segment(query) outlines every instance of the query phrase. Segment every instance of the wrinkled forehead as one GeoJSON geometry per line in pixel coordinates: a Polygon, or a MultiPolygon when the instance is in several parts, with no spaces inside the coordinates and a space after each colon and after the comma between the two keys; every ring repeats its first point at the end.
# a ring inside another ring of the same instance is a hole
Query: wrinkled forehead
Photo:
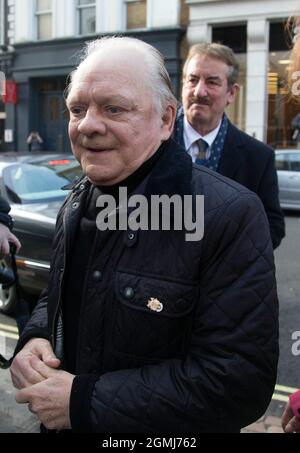
{"type": "Polygon", "coordinates": [[[81,82],[88,79],[95,81],[95,82],[112,78],[117,79],[124,83],[128,83],[132,80],[132,83],[138,83],[138,86],[145,85],[147,80],[147,73],[145,69],[145,65],[141,63],[141,53],[134,50],[121,51],[113,50],[110,53],[107,49],[102,51],[94,53],[85,59],[78,68],[73,77],[73,82],[81,82]],[[140,64],[136,64],[138,60],[140,64]]]}
{"type": "Polygon", "coordinates": [[[209,55],[203,54],[197,54],[192,57],[188,63],[186,70],[186,77],[192,74],[196,75],[200,73],[204,73],[208,75],[224,77],[228,78],[227,77],[230,71],[230,68],[227,63],[218,58],[209,55]]]}

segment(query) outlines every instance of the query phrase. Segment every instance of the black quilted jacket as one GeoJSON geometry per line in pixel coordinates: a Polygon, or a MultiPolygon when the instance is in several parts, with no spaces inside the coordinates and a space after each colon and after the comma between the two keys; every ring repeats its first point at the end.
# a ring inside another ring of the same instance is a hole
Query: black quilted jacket
{"type": "MultiPolygon", "coordinates": [[[[149,231],[109,233],[92,252],[84,289],[85,299],[80,321],[77,363],[78,379],[87,379],[88,385],[71,397],[71,419],[78,419],[73,429],[80,429],[80,414],[72,414],[73,407],[82,407],[82,425],[86,430],[109,433],[118,432],[227,432],[238,431],[261,416],[269,404],[275,384],[278,353],[277,298],[272,246],[268,225],[262,204],[256,195],[234,182],[204,168],[193,166],[190,157],[171,140],[165,152],[151,172],[141,191],[148,197],[152,194],[203,194],[205,198],[205,234],[201,242],[187,242],[183,231],[149,231]],[[162,312],[152,311],[147,304],[151,297],[159,299],[163,306],[162,312]],[[104,275],[101,280],[95,278],[100,272],[104,275]],[[99,269],[105,260],[106,266],[99,269]]],[[[18,345],[18,350],[33,336],[49,338],[58,354],[63,348],[57,332],[60,309],[60,297],[70,248],[90,183],[85,178],[74,187],[58,217],[49,287],[40,301],[18,345]]]]}

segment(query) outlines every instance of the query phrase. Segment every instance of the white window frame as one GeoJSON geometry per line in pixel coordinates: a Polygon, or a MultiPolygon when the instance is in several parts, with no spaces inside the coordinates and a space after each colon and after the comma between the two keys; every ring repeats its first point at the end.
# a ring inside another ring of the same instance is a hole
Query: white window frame
{"type": "Polygon", "coordinates": [[[55,6],[54,4],[54,0],[52,0],[52,8],[49,10],[47,10],[37,11],[38,1],[36,0],[35,3],[35,8],[34,12],[35,18],[35,31],[36,39],[37,41],[41,41],[44,39],[39,38],[38,33],[38,23],[39,17],[44,16],[42,15],[47,15],[51,14],[51,19],[52,36],[48,39],[54,39],[54,10],[55,6]]]}
{"type": "Polygon", "coordinates": [[[78,37],[79,36],[84,36],[86,35],[81,33],[80,13],[81,10],[93,7],[95,8],[95,30],[93,34],[96,33],[97,33],[97,0],[90,0],[90,3],[81,5],[79,4],[79,0],[76,0],[76,10],[77,24],[76,28],[78,37]]]}
{"type": "Polygon", "coordinates": [[[6,25],[5,20],[6,22],[5,8],[5,4],[4,0],[0,0],[0,18],[1,22],[0,27],[0,44],[1,46],[5,45],[5,44],[6,38],[5,40],[6,25]]]}
{"type": "MultiPolygon", "coordinates": [[[[123,3],[123,12],[124,10],[123,19],[123,30],[126,31],[130,31],[135,29],[127,29],[127,4],[130,3],[134,3],[138,1],[139,0],[124,0],[123,3]]],[[[150,28],[152,11],[152,0],[147,0],[146,9],[146,29],[150,28]]],[[[163,0],[165,1],[167,0],[163,0]]]]}

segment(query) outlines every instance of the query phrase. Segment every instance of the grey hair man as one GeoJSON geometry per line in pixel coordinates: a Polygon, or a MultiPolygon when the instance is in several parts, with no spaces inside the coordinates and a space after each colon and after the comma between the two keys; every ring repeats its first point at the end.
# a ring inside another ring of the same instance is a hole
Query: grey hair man
{"type": "Polygon", "coordinates": [[[176,115],[176,102],[162,56],[152,46],[131,38],[108,38],[93,42],[73,76],[67,95],[67,106],[70,113],[69,133],[73,152],[81,164],[85,177],[68,188],[71,192],[58,215],[49,284],[18,343],[11,369],[13,383],[18,390],[16,401],[27,405],[47,429],[110,433],[119,432],[236,432],[262,415],[269,403],[275,386],[278,351],[277,336],[277,300],[271,240],[263,207],[254,193],[208,170],[194,166],[189,156],[170,138],[176,115]],[[98,199],[108,194],[114,197],[122,186],[131,195],[144,195],[148,200],[155,196],[205,197],[205,233],[202,240],[190,242],[185,239],[185,231],[155,229],[99,231],[96,227],[98,199]]]}
{"type": "Polygon", "coordinates": [[[174,135],[174,139],[183,147],[197,164],[204,166],[236,181],[256,193],[260,198],[264,206],[268,218],[272,240],[274,248],[278,247],[285,234],[285,228],[284,217],[279,203],[277,175],[273,150],[268,146],[239,130],[230,122],[225,112],[227,106],[233,103],[239,90],[239,64],[233,52],[229,47],[215,43],[201,43],[191,47],[183,69],[182,106],[178,112],[174,135]]]}

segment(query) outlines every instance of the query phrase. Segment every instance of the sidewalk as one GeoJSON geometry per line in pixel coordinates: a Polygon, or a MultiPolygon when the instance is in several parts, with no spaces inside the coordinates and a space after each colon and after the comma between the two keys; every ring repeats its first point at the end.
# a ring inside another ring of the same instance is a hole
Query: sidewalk
{"type": "MultiPolygon", "coordinates": [[[[1,381],[0,404],[0,433],[39,433],[39,423],[36,417],[27,410],[27,405],[17,405],[14,399],[15,391],[12,386],[9,371],[1,370],[1,381]]],[[[265,415],[256,422],[243,429],[241,433],[283,433],[281,426],[281,422],[280,417],[272,416],[268,415],[272,409],[272,413],[276,412],[281,413],[282,409],[277,407],[277,412],[273,407],[269,407],[265,415]]]]}
{"type": "Polygon", "coordinates": [[[262,418],[242,430],[242,433],[283,433],[283,431],[281,425],[281,418],[272,416],[266,415],[265,414],[262,418]]]}

